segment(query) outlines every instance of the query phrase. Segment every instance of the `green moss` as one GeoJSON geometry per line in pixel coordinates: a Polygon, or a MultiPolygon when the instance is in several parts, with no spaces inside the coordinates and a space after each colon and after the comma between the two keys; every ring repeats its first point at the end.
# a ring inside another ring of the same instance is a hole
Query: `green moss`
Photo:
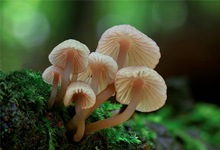
{"type": "Polygon", "coordinates": [[[40,127],[44,124],[43,119],[47,113],[45,109],[46,100],[49,95],[50,86],[44,83],[41,79],[40,73],[35,74],[31,71],[27,70],[23,70],[25,71],[11,73],[7,76],[1,73],[1,77],[3,76],[5,80],[1,80],[0,86],[1,92],[1,116],[1,127],[2,147],[5,149],[30,149],[39,145],[39,149],[46,149],[47,138],[41,138],[46,136],[40,133],[40,127]]]}
{"type": "MultiPolygon", "coordinates": [[[[80,150],[87,149],[96,149],[94,150],[110,149],[119,150],[124,149],[128,150],[143,149],[152,150],[157,149],[164,150],[171,149],[190,150],[194,149],[203,150],[209,149],[210,150],[220,149],[220,128],[219,124],[220,116],[220,108],[211,104],[199,103],[192,107],[186,111],[181,111],[177,113],[173,106],[169,105],[156,112],[150,113],[137,113],[128,121],[123,124],[97,132],[94,134],[84,137],[82,141],[77,143],[73,142],[71,133],[67,133],[64,127],[64,123],[73,117],[74,113],[74,109],[73,105],[67,108],[61,106],[59,109],[48,111],[46,106],[51,90],[51,86],[43,82],[41,78],[41,73],[36,73],[30,70],[24,70],[6,74],[0,71],[0,116],[1,130],[0,135],[2,139],[0,148],[14,150],[18,149],[27,150],[31,149],[48,150],[53,150],[57,149],[61,150],[76,149],[80,150]]],[[[87,123],[111,117],[115,110],[120,110],[122,105],[108,101],[103,104],[88,118],[87,123]]],[[[169,94],[172,95],[171,91],[169,94]]]]}
{"type": "MultiPolygon", "coordinates": [[[[30,70],[23,70],[10,73],[7,75],[0,71],[0,95],[1,115],[0,113],[1,121],[1,136],[2,138],[1,145],[3,149],[20,149],[24,150],[35,149],[49,150],[60,149],[66,150],[67,149],[116,149],[143,149],[143,145],[148,142],[146,140],[142,141],[141,137],[137,136],[130,126],[131,125],[126,124],[100,131],[86,137],[81,142],[77,143],[72,142],[72,134],[67,133],[63,125],[65,121],[69,120],[73,116],[74,112],[73,106],[67,108],[63,107],[49,112],[46,105],[51,91],[51,86],[43,82],[41,77],[41,73],[36,73],[30,70]]],[[[98,108],[90,117],[87,122],[91,122],[109,117],[112,115],[112,111],[116,109],[120,109],[121,105],[119,104],[113,104],[109,102],[106,102],[98,108]]]]}

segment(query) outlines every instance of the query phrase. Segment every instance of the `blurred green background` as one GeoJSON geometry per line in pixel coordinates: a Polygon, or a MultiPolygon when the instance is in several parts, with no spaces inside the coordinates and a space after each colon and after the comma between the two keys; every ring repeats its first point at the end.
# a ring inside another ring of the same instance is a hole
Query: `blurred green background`
{"type": "Polygon", "coordinates": [[[1,35],[0,44],[0,69],[6,72],[17,70],[24,68],[43,71],[50,64],[48,60],[48,55],[53,48],[64,40],[71,39],[75,39],[87,45],[91,51],[95,51],[99,38],[105,30],[115,25],[122,24],[129,24],[135,27],[156,41],[161,50],[162,57],[160,62],[156,69],[166,80],[176,76],[185,76],[190,79],[190,86],[193,93],[197,99],[211,102],[220,103],[218,95],[220,80],[220,50],[219,46],[220,40],[220,1],[129,1],[125,0],[117,1],[58,1],[28,0],[4,0],[0,2],[0,13],[1,17],[0,24],[0,31],[1,35]]]}
{"type": "MultiPolygon", "coordinates": [[[[0,71],[9,72],[26,68],[42,72],[50,65],[48,55],[55,46],[67,39],[75,39],[87,45],[90,51],[95,51],[98,41],[105,30],[115,25],[124,24],[129,24],[135,27],[150,37],[157,43],[160,48],[162,57],[156,69],[165,79],[168,86],[168,98],[165,107],[156,112],[148,114],[134,116],[135,124],[132,126],[142,132],[138,133],[149,138],[149,135],[144,135],[146,126],[139,126],[146,120],[155,122],[164,125],[176,140],[189,149],[212,150],[219,149],[219,144],[220,134],[219,129],[220,99],[219,97],[220,85],[220,1],[207,1],[203,0],[199,1],[173,0],[174,1],[126,0],[73,1],[51,0],[0,0],[0,71]]],[[[157,134],[156,143],[155,145],[159,146],[170,145],[170,137],[163,133],[163,135],[157,134]]],[[[161,131],[161,126],[159,126],[157,131],[161,131]]]]}

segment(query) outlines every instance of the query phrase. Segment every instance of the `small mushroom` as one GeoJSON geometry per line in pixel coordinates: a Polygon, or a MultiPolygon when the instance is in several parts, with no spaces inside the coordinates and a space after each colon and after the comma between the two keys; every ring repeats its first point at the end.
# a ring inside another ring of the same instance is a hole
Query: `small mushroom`
{"type": "Polygon", "coordinates": [[[108,55],[112,57],[117,61],[119,68],[120,69],[127,66],[147,66],[150,68],[155,68],[159,61],[160,55],[161,57],[159,48],[155,42],[150,38],[135,28],[129,25],[118,25],[110,28],[104,32],[99,41],[98,44],[96,51],[103,54],[108,55]]]}
{"type": "MultiPolygon", "coordinates": [[[[114,83],[112,83],[108,85],[107,88],[106,88],[102,91],[96,96],[96,100],[95,104],[91,107],[92,108],[86,109],[83,111],[84,115],[84,119],[87,119],[94,111],[96,109],[103,103],[113,95],[114,95],[115,92],[114,83]]],[[[72,124],[71,128],[67,128],[69,132],[70,131],[74,130],[75,127],[76,129],[76,116],[74,116],[71,120],[72,124]]]]}
{"type": "Polygon", "coordinates": [[[98,53],[99,52],[94,52],[89,55],[89,62],[88,66],[85,71],[79,74],[78,76],[78,80],[85,81],[89,84],[90,84],[95,94],[97,94],[104,89],[110,84],[114,82],[115,75],[117,71],[118,67],[117,64],[112,57],[98,53]]]}
{"type": "Polygon", "coordinates": [[[61,43],[53,49],[49,55],[49,61],[54,65],[56,65],[62,68],[64,68],[64,70],[61,87],[60,91],[57,98],[56,103],[60,103],[65,93],[67,87],[70,82],[70,76],[72,73],[72,81],[76,81],[77,77],[77,74],[85,70],[88,64],[88,56],[90,52],[86,45],[83,44],[78,41],[71,39],[70,39],[61,43]]]}
{"type": "MultiPolygon", "coordinates": [[[[100,54],[98,52],[94,52],[89,55],[89,63],[87,69],[83,72],[78,75],[78,80],[84,81],[91,85],[91,86],[93,90],[96,95],[101,91],[107,87],[107,85],[111,84],[114,82],[115,76],[116,73],[118,68],[117,64],[112,57],[106,55],[100,54]]],[[[93,112],[93,108],[90,113],[90,109],[88,109],[84,111],[85,119],[93,112]]],[[[104,102],[104,100],[100,102],[100,104],[104,102]]],[[[105,100],[107,100],[106,98],[105,100]]]]}
{"type": "Polygon", "coordinates": [[[100,130],[117,125],[124,122],[130,118],[136,110],[143,112],[147,112],[154,111],[158,109],[163,106],[166,100],[166,90],[167,88],[165,82],[161,76],[155,71],[145,66],[139,66],[135,67],[134,66],[130,67],[127,67],[122,69],[117,72],[115,82],[115,86],[117,94],[116,95],[116,100],[121,103],[124,104],[128,105],[126,109],[120,114],[104,120],[99,121],[86,125],[85,133],[87,134],[100,130]]]}
{"type": "MultiPolygon", "coordinates": [[[[72,83],[68,86],[64,99],[64,104],[65,106],[69,106],[73,101],[75,102],[74,106],[75,106],[77,129],[77,130],[73,138],[74,141],[77,142],[81,140],[84,134],[85,128],[85,122],[83,112],[84,109],[87,109],[91,107],[95,104],[96,98],[95,94],[89,85],[84,82],[78,81],[72,83]]],[[[74,122],[75,124],[75,119],[72,119],[65,124],[67,129],[70,128],[75,127],[74,122]]]]}
{"type": "Polygon", "coordinates": [[[49,84],[52,84],[52,88],[49,100],[48,101],[48,108],[50,109],[53,105],[55,101],[56,98],[58,85],[62,84],[61,83],[61,79],[63,74],[63,69],[62,69],[57,66],[51,66],[47,68],[46,68],[42,75],[42,77],[44,81],[45,82],[49,84]]]}

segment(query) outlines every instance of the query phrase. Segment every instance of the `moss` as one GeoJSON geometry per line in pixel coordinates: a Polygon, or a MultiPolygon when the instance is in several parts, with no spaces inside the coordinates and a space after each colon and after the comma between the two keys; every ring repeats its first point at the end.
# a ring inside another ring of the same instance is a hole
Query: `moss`
{"type": "Polygon", "coordinates": [[[41,80],[40,73],[34,73],[28,70],[25,70],[20,72],[13,72],[6,76],[4,76],[4,80],[0,82],[1,90],[1,126],[2,130],[1,133],[2,141],[2,145],[3,149],[30,149],[36,147],[37,144],[40,149],[46,149],[48,145],[47,144],[47,138],[41,138],[47,136],[41,132],[41,127],[44,123],[43,118],[46,116],[47,112],[45,109],[46,100],[49,95],[48,95],[50,87],[41,80]]]}
{"type": "MultiPolygon", "coordinates": [[[[0,71],[0,98],[1,112],[0,116],[1,120],[1,135],[2,139],[1,147],[4,149],[13,149],[11,150],[20,149],[24,150],[27,149],[39,149],[44,150],[48,149],[50,150],[59,149],[63,150],[68,149],[116,149],[143,149],[145,144],[150,141],[145,140],[141,140],[141,134],[137,135],[132,129],[130,125],[126,124],[100,131],[86,137],[81,142],[77,143],[72,142],[72,135],[66,131],[63,125],[65,121],[69,120],[73,116],[74,112],[73,106],[67,108],[63,107],[56,110],[48,111],[46,106],[51,90],[51,86],[43,82],[41,78],[41,73],[36,73],[30,70],[24,70],[20,71],[12,72],[7,75],[0,71]]],[[[122,105],[106,102],[93,113],[87,122],[91,122],[110,117],[112,114],[111,110],[119,109],[122,105]]]]}
{"type": "MultiPolygon", "coordinates": [[[[144,113],[137,113],[128,121],[121,125],[103,130],[91,135],[86,136],[81,142],[77,143],[73,142],[71,133],[67,133],[63,125],[67,121],[75,114],[73,105],[67,108],[61,106],[59,109],[48,111],[46,106],[51,90],[51,86],[43,82],[41,78],[41,73],[28,70],[22,70],[6,74],[0,71],[0,103],[1,143],[0,148],[14,150],[18,149],[27,150],[31,149],[48,150],[53,150],[57,149],[61,150],[76,149],[80,150],[87,149],[101,150],[112,149],[117,150],[126,149],[130,150],[141,149],[153,150],[157,149],[162,150],[169,150],[173,149],[184,150],[190,150],[194,149],[203,150],[209,149],[210,150],[220,149],[220,128],[219,124],[220,116],[220,108],[214,105],[203,103],[198,103],[186,111],[182,111],[177,113],[173,106],[169,105],[156,112],[146,114],[144,113]]],[[[111,117],[114,110],[118,110],[122,107],[120,104],[114,103],[108,101],[103,104],[88,118],[87,123],[111,117]]],[[[168,94],[173,95],[172,91],[168,94]]]]}

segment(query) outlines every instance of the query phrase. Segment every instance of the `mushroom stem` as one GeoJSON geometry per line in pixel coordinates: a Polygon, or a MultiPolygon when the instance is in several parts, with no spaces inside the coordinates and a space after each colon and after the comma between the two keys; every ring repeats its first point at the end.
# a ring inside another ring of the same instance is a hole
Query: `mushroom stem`
{"type": "Polygon", "coordinates": [[[139,104],[142,91],[143,82],[141,80],[137,80],[137,82],[135,81],[133,86],[134,90],[133,92],[133,96],[130,102],[125,110],[125,111],[120,114],[104,120],[99,121],[86,125],[85,129],[85,133],[88,134],[89,134],[96,131],[111,127],[115,126],[122,123],[126,121],[132,116],[135,111],[135,110],[138,105],[139,104]]]}
{"type": "Polygon", "coordinates": [[[84,134],[85,128],[85,122],[82,110],[81,101],[82,101],[78,95],[75,101],[75,106],[76,116],[75,114],[76,118],[77,122],[78,122],[77,126],[77,130],[74,136],[73,135],[73,140],[76,142],[80,141],[82,138],[84,134]]]}
{"type": "Polygon", "coordinates": [[[68,132],[73,131],[77,128],[77,117],[75,114],[74,117],[72,119],[65,123],[65,127],[68,132]]]}
{"type": "MultiPolygon", "coordinates": [[[[113,95],[115,91],[114,84],[114,83],[111,84],[106,87],[108,88],[106,88],[100,93],[96,96],[96,102],[93,106],[93,107],[83,110],[84,117],[84,121],[85,120],[91,115],[93,111],[97,108],[108,99],[113,95]]],[[[65,124],[66,129],[68,130],[66,131],[74,131],[75,128],[76,130],[77,124],[77,116],[75,115],[72,119],[65,124]]]]}
{"type": "Polygon", "coordinates": [[[129,47],[129,42],[126,40],[122,40],[118,43],[120,43],[120,48],[117,60],[118,68],[119,69],[123,68],[123,67],[125,63],[126,58],[128,49],[129,47]]]}
{"type": "Polygon", "coordinates": [[[100,83],[99,84],[101,73],[101,71],[100,66],[92,66],[92,71],[93,69],[92,74],[91,88],[93,89],[93,90],[95,94],[96,96],[98,91],[98,86],[100,83]]]}
{"type": "MultiPolygon", "coordinates": [[[[96,95],[97,95],[99,82],[100,82],[101,71],[99,66],[92,66],[93,73],[92,76],[91,87],[95,94],[96,95]]],[[[92,113],[89,113],[91,108],[89,108],[83,111],[85,118],[85,119],[89,117],[86,116],[88,116],[92,113]]]]}
{"type": "Polygon", "coordinates": [[[73,67],[72,58],[73,60],[73,55],[67,55],[67,58],[65,66],[63,75],[62,80],[60,91],[56,100],[56,104],[55,102],[56,105],[60,105],[60,103],[61,103],[66,91],[68,84],[69,86],[70,80],[70,76],[71,68],[73,67]]]}
{"type": "Polygon", "coordinates": [[[54,77],[52,87],[51,93],[50,97],[48,101],[48,109],[50,109],[53,105],[55,101],[57,93],[57,91],[59,80],[59,74],[58,73],[54,73],[54,77]]]}
{"type": "Polygon", "coordinates": [[[114,94],[115,90],[114,83],[110,84],[101,92],[96,96],[96,103],[90,108],[88,113],[85,113],[85,117],[86,117],[85,119],[89,117],[96,108],[97,108],[108,99],[114,94]]]}

